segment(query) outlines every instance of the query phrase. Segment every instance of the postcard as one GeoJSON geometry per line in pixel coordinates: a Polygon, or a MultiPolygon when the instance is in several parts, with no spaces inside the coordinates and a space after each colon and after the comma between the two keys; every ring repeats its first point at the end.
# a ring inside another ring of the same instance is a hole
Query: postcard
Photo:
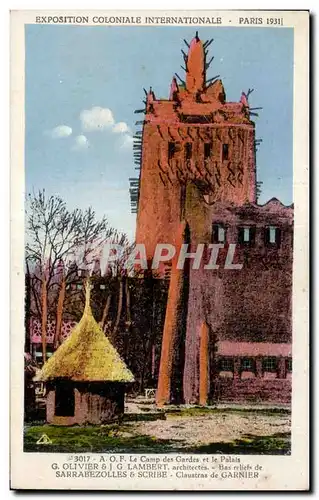
{"type": "Polygon", "coordinates": [[[309,342],[308,305],[309,75],[309,11],[12,11],[11,16],[11,251],[11,489],[21,490],[255,490],[309,490],[309,342]]]}

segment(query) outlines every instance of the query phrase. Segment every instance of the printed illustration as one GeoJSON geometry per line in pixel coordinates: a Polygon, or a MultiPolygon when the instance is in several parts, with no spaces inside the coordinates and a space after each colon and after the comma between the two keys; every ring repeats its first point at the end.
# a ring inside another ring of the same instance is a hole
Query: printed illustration
{"type": "Polygon", "coordinates": [[[26,177],[25,226],[25,310],[24,453],[162,453],[235,455],[273,455],[291,455],[292,333],[292,296],[294,237],[293,174],[293,61],[294,33],[293,28],[217,27],[56,26],[31,24],[25,26],[25,173],[26,177]]]}

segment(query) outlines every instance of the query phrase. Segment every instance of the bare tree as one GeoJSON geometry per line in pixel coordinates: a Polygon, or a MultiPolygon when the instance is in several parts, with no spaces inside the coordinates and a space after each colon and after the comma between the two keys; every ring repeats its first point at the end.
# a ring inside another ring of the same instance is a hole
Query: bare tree
{"type": "MultiPolygon", "coordinates": [[[[75,251],[73,249],[71,264],[75,260],[78,264],[78,272],[86,274],[90,274],[100,253],[105,242],[109,240],[116,232],[108,223],[105,217],[100,220],[96,220],[96,215],[93,209],[90,207],[81,213],[81,217],[79,222],[77,244],[75,251]]],[[[62,319],[67,286],[72,284],[74,280],[74,267],[64,264],[62,270],[59,290],[56,319],[56,327],[54,344],[55,348],[60,344],[61,340],[62,319]]]]}
{"type": "Polygon", "coordinates": [[[27,231],[26,258],[29,263],[33,263],[34,267],[38,270],[38,275],[35,273],[33,279],[38,280],[40,285],[40,298],[37,302],[41,315],[42,349],[44,363],[46,359],[46,337],[48,314],[48,292],[53,279],[58,261],[64,257],[77,242],[77,230],[81,216],[79,209],[72,212],[67,211],[65,203],[59,196],[53,196],[47,197],[43,189],[36,194],[28,195],[27,212],[27,231]]]}
{"type": "Polygon", "coordinates": [[[96,249],[115,231],[109,227],[105,216],[97,222],[95,213],[91,207],[84,211],[77,209],[69,212],[64,201],[58,196],[51,196],[47,197],[44,190],[28,196],[27,205],[27,232],[26,257],[28,264],[34,266],[32,275],[34,301],[41,320],[42,343],[43,363],[46,359],[46,338],[48,315],[48,297],[54,287],[57,292],[55,345],[58,345],[60,339],[66,284],[74,269],[68,267],[68,262],[74,258],[87,266],[96,249]]]}
{"type": "MultiPolygon", "coordinates": [[[[110,336],[113,338],[117,331],[119,326],[123,305],[124,296],[126,292],[124,288],[125,277],[132,269],[126,269],[125,262],[134,245],[130,243],[125,233],[120,233],[116,232],[108,241],[109,245],[119,246],[121,249],[120,253],[116,254],[115,258],[110,261],[107,261],[104,269],[102,270],[105,277],[110,277],[110,282],[119,281],[118,293],[117,300],[117,310],[113,328],[108,328],[110,336]]],[[[110,288],[103,309],[100,325],[105,331],[113,293],[117,294],[116,290],[110,288]]]]}

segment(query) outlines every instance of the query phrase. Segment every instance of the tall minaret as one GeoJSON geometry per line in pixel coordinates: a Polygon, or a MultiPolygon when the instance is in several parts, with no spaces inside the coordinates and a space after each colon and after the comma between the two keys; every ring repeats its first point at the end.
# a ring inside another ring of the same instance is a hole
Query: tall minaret
{"type": "MultiPolygon", "coordinates": [[[[140,170],[136,242],[145,245],[147,261],[151,263],[158,243],[175,245],[177,256],[182,243],[195,244],[198,237],[202,238],[200,243],[210,243],[213,236],[212,215],[213,205],[218,202],[232,203],[238,206],[256,202],[255,125],[251,120],[248,99],[244,96],[236,102],[227,101],[222,81],[217,77],[205,77],[211,61],[206,62],[207,50],[212,40],[203,43],[196,34],[188,45],[188,53],[183,52],[186,73],[185,81],[175,73],[171,83],[169,99],[158,99],[153,91],[146,92],[145,108],[136,111],[145,113],[144,119],[136,123],[143,125],[143,130],[138,132],[137,139],[141,143],[136,145],[134,156],[140,163],[140,170]]],[[[156,271],[156,276],[170,276],[170,281],[164,327],[157,396],[157,404],[161,406],[174,400],[181,376],[183,355],[182,348],[186,326],[186,319],[183,314],[188,299],[189,281],[189,270],[185,268],[181,270],[176,267],[175,256],[171,263],[163,262],[163,267],[156,271]]],[[[203,360],[207,357],[208,329],[204,325],[202,342],[203,360]]],[[[202,402],[207,394],[207,373],[202,370],[202,402]]],[[[183,394],[179,391],[178,397],[183,400],[183,394]]]]}
{"type": "Polygon", "coordinates": [[[146,93],[145,108],[136,111],[145,114],[144,119],[136,123],[143,125],[143,130],[138,132],[134,153],[135,162],[140,162],[140,177],[138,181],[138,196],[136,242],[145,244],[148,261],[152,260],[157,243],[175,243],[178,228],[184,217],[185,201],[185,186],[192,184],[200,187],[203,203],[228,202],[239,205],[256,202],[256,177],[254,141],[255,137],[254,124],[251,120],[248,99],[243,96],[236,102],[227,102],[222,81],[217,77],[206,76],[212,58],[207,62],[207,48],[213,40],[201,41],[197,33],[188,45],[188,53],[182,51],[186,70],[184,79],[175,73],[170,88],[169,99],[158,99],[152,90],[146,93]]]}
{"type": "Polygon", "coordinates": [[[198,37],[198,32],[196,32],[196,36],[192,40],[189,48],[186,66],[187,70],[186,75],[186,90],[191,94],[195,94],[199,92],[203,91],[205,84],[205,56],[204,49],[202,41],[198,37]]]}

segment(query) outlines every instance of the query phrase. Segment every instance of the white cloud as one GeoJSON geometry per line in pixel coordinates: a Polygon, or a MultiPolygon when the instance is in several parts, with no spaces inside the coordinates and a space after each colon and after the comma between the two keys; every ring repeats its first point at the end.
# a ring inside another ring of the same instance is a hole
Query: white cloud
{"type": "Polygon", "coordinates": [[[130,132],[130,130],[128,126],[125,122],[117,122],[113,127],[113,129],[112,129],[114,133],[125,133],[130,132]]]}
{"type": "Polygon", "coordinates": [[[70,136],[72,133],[72,128],[68,126],[64,125],[59,125],[61,126],[58,126],[49,131],[48,134],[49,135],[54,139],[56,139],[70,136]]]}
{"type": "Polygon", "coordinates": [[[86,136],[84,135],[79,135],[75,137],[75,141],[73,149],[76,150],[80,150],[87,149],[89,146],[89,142],[86,136]]]}
{"type": "Polygon", "coordinates": [[[89,131],[101,131],[113,126],[115,122],[112,111],[110,109],[97,106],[87,110],[83,110],[80,114],[80,118],[83,129],[89,131]]]}
{"type": "Polygon", "coordinates": [[[132,136],[128,134],[124,134],[123,137],[121,145],[121,148],[128,148],[132,147],[134,140],[132,136]]]}

